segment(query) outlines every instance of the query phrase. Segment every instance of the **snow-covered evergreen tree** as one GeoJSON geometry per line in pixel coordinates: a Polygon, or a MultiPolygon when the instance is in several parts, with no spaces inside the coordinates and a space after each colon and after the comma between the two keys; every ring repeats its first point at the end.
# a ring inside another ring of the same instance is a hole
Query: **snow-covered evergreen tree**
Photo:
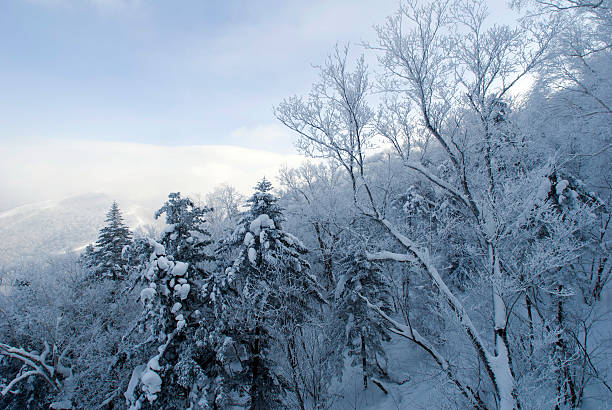
{"type": "Polygon", "coordinates": [[[278,199],[271,191],[271,183],[264,178],[255,188],[255,193],[247,202],[249,208],[240,221],[229,244],[239,250],[232,266],[226,269],[227,279],[235,293],[229,302],[226,311],[226,333],[238,351],[239,368],[234,375],[236,383],[248,387],[247,407],[254,409],[266,409],[282,407],[283,403],[282,397],[287,390],[293,390],[301,403],[302,399],[292,386],[296,384],[288,381],[277,373],[276,357],[272,353],[274,348],[280,346],[280,354],[286,355],[295,370],[295,349],[293,336],[300,325],[311,312],[312,301],[319,296],[318,286],[313,276],[309,274],[309,263],[302,257],[307,251],[298,238],[282,230],[284,218],[278,199]]]}
{"type": "Polygon", "coordinates": [[[340,275],[335,293],[337,307],[341,320],[346,324],[345,335],[349,356],[353,358],[353,366],[361,366],[363,374],[363,384],[365,389],[369,378],[383,376],[386,371],[378,361],[386,357],[383,342],[390,340],[384,321],[378,316],[372,314],[367,302],[380,306],[386,313],[390,313],[389,307],[391,298],[389,291],[389,285],[378,264],[367,260],[364,255],[348,255],[341,263],[345,271],[340,275]]]}
{"type": "Polygon", "coordinates": [[[207,224],[207,215],[211,212],[211,208],[198,206],[189,198],[182,198],[180,192],[169,194],[169,198],[166,202],[155,214],[156,220],[165,213],[166,226],[163,231],[160,243],[166,248],[168,255],[177,260],[192,264],[194,269],[203,270],[198,265],[204,262],[213,260],[207,247],[212,243],[207,224]]]}
{"type": "Polygon", "coordinates": [[[206,249],[210,242],[204,219],[209,209],[196,206],[189,198],[180,198],[180,193],[172,193],[162,208],[156,214],[156,218],[165,213],[167,225],[162,234],[161,243],[149,239],[150,260],[141,274],[141,280],[148,285],[141,291],[140,299],[144,306],[141,322],[141,330],[149,332],[149,340],[156,348],[156,353],[146,364],[136,367],[125,395],[131,408],[151,407],[158,408],[202,408],[215,407],[222,402],[215,380],[222,369],[216,365],[216,354],[210,343],[211,326],[215,324],[212,301],[205,289],[210,275],[202,265],[212,260],[206,249]]]}
{"type": "Polygon", "coordinates": [[[99,231],[98,239],[93,248],[87,247],[83,257],[84,265],[89,268],[96,278],[109,278],[115,280],[123,278],[125,271],[124,264],[122,258],[122,252],[125,246],[130,244],[132,239],[132,235],[128,227],[124,224],[122,215],[117,203],[114,201],[106,217],[106,226],[99,231]]]}

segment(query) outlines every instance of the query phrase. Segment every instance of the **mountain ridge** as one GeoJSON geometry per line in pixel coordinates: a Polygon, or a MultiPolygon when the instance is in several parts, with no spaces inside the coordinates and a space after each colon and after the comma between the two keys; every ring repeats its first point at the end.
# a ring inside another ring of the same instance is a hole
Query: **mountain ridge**
{"type": "MultiPolygon", "coordinates": [[[[22,263],[26,263],[46,257],[80,251],[88,244],[96,241],[98,232],[104,225],[104,220],[114,198],[104,193],[86,193],[55,200],[48,200],[19,206],[0,213],[0,236],[6,239],[0,242],[0,266],[9,267],[22,263]]],[[[141,205],[132,203],[123,205],[119,203],[126,224],[133,230],[145,225],[153,223],[153,210],[141,205]]]]}

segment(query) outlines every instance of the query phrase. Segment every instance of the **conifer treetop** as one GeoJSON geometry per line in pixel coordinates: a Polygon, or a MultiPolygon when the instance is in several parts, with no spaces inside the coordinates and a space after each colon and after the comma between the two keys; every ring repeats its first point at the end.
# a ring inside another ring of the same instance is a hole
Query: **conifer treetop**
{"type": "Polygon", "coordinates": [[[155,214],[156,220],[164,214],[167,225],[163,232],[161,241],[168,251],[168,255],[182,261],[194,264],[206,260],[210,259],[206,247],[212,243],[206,224],[206,216],[211,210],[210,208],[198,206],[189,197],[181,197],[180,192],[169,193],[168,199],[160,209],[155,214]]]}
{"type": "Polygon", "coordinates": [[[278,229],[281,229],[281,224],[285,219],[283,215],[283,209],[278,204],[278,199],[272,192],[272,184],[265,177],[255,185],[253,195],[247,200],[247,204],[249,204],[249,209],[247,212],[247,219],[254,219],[261,215],[267,215],[274,221],[275,225],[278,229]]]}
{"type": "Polygon", "coordinates": [[[130,244],[132,240],[132,234],[129,229],[125,224],[117,202],[113,201],[111,207],[106,216],[106,224],[99,232],[98,238],[93,249],[88,247],[85,254],[86,264],[93,272],[96,277],[103,278],[111,278],[114,280],[121,278],[125,272],[122,259],[122,254],[124,247],[130,244]]]}

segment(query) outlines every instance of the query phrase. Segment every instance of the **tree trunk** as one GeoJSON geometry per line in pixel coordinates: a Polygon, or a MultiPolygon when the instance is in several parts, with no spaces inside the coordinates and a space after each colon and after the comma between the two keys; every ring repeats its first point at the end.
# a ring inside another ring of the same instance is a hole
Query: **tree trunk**
{"type": "Polygon", "coordinates": [[[492,271],[493,284],[492,289],[494,329],[494,337],[495,343],[494,356],[489,358],[488,364],[493,375],[493,382],[498,398],[499,404],[499,408],[503,410],[518,409],[520,405],[517,399],[518,395],[515,384],[515,379],[512,367],[508,340],[507,339],[507,313],[505,303],[503,299],[501,286],[503,279],[499,260],[494,245],[489,242],[489,259],[492,271]]]}
{"type": "Polygon", "coordinates": [[[367,355],[365,341],[364,331],[362,329],[361,334],[361,358],[362,364],[363,384],[365,390],[368,386],[367,382],[368,378],[367,371],[367,355]]]}
{"type": "Polygon", "coordinates": [[[292,370],[292,374],[294,389],[299,405],[301,410],[305,410],[305,405],[299,387],[297,372],[297,360],[295,356],[295,343],[294,338],[295,337],[291,336],[288,341],[287,348],[287,353],[290,365],[292,370]]]}
{"type": "Polygon", "coordinates": [[[252,376],[250,389],[251,409],[254,409],[258,410],[260,401],[261,392],[259,386],[259,379],[261,376],[260,371],[260,330],[259,326],[256,326],[255,331],[255,337],[251,353],[253,357],[251,364],[251,376],[252,376]]]}
{"type": "MultiPolygon", "coordinates": [[[[559,399],[562,399],[564,404],[569,404],[572,408],[576,406],[577,402],[577,398],[575,386],[568,362],[566,344],[563,337],[564,321],[564,312],[562,296],[560,296],[559,296],[557,304],[557,320],[560,330],[555,347],[559,369],[557,390],[559,394],[559,399]]],[[[559,284],[558,289],[560,295],[563,293],[563,286],[559,284]]]]}
{"type": "Polygon", "coordinates": [[[532,310],[532,303],[530,298],[526,293],[525,300],[528,318],[529,336],[528,334],[529,351],[530,355],[529,358],[532,368],[533,366],[533,357],[534,349],[533,345],[534,337],[533,321],[532,310]]]}

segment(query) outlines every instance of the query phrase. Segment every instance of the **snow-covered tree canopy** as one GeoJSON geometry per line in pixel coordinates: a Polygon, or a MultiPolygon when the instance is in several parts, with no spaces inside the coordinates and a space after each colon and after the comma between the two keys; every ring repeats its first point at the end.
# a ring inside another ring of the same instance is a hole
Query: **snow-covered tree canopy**
{"type": "Polygon", "coordinates": [[[109,278],[115,280],[122,278],[126,272],[122,256],[124,248],[131,243],[132,235],[128,227],[124,224],[122,215],[117,203],[114,201],[106,217],[106,226],[101,229],[94,247],[87,248],[87,251],[84,256],[84,261],[86,265],[92,272],[95,277],[100,278],[109,278]]]}
{"type": "Polygon", "coordinates": [[[235,293],[229,297],[224,319],[228,336],[237,348],[243,351],[244,358],[240,358],[240,370],[236,370],[236,376],[241,382],[250,386],[246,405],[252,408],[272,408],[280,405],[283,392],[288,389],[283,383],[276,364],[279,359],[274,357],[272,351],[275,344],[284,341],[287,345],[286,352],[291,357],[295,350],[295,334],[298,328],[313,311],[313,302],[321,301],[320,288],[315,277],[310,271],[310,265],[304,258],[307,250],[298,238],[282,229],[282,224],[285,219],[277,198],[271,191],[273,186],[265,178],[255,186],[255,192],[247,201],[248,210],[244,213],[226,247],[234,248],[237,255],[231,265],[225,271],[226,279],[235,293]]]}

